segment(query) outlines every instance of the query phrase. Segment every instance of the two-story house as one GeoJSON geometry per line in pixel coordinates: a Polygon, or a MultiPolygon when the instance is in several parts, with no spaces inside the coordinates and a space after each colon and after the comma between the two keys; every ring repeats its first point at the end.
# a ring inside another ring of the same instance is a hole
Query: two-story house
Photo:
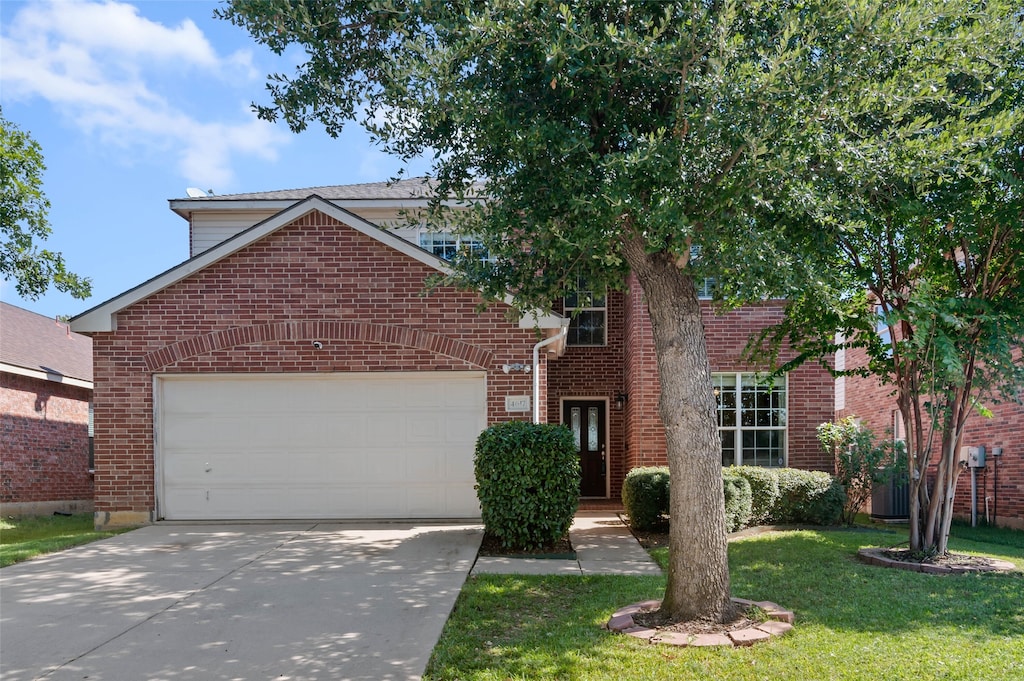
{"type": "MultiPolygon", "coordinates": [[[[515,418],[564,423],[575,432],[583,469],[581,496],[585,503],[617,505],[624,476],[632,467],[666,463],[665,440],[657,409],[659,387],[649,320],[640,287],[631,285],[628,293],[574,292],[553,305],[557,313],[538,312],[510,321],[508,305],[497,302],[481,313],[477,294],[444,287],[425,293],[424,281],[447,267],[445,258],[462,245],[455,236],[405,222],[399,216],[426,207],[428,186],[421,180],[173,199],[169,207],[188,221],[191,259],[74,318],[72,329],[92,336],[94,344],[97,526],[140,524],[159,519],[478,518],[472,462],[475,438],[486,425],[515,418]]],[[[834,417],[834,383],[825,368],[809,364],[768,385],[740,357],[749,336],[781,315],[781,304],[770,301],[717,315],[708,302],[705,322],[719,405],[723,463],[831,470],[831,462],[815,439],[815,426],[834,417]]]]}

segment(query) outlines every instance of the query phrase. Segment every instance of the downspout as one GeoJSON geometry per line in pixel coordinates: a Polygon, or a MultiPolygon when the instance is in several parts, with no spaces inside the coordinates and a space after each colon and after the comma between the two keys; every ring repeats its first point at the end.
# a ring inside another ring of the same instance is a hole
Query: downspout
{"type": "Polygon", "coordinates": [[[539,357],[540,349],[559,341],[567,336],[568,326],[562,326],[557,334],[545,339],[534,345],[533,350],[532,364],[533,382],[533,424],[540,424],[541,407],[539,402],[540,390],[539,363],[539,357]]]}

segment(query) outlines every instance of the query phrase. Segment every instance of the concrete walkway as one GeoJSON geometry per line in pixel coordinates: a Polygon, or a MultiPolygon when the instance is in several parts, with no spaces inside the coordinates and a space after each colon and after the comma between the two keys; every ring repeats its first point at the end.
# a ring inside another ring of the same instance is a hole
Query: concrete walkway
{"type": "Polygon", "coordinates": [[[604,511],[580,511],[576,516],[570,530],[570,538],[577,555],[576,560],[534,558],[478,557],[471,574],[576,574],[661,575],[661,569],[639,544],[628,528],[617,515],[604,511]]]}

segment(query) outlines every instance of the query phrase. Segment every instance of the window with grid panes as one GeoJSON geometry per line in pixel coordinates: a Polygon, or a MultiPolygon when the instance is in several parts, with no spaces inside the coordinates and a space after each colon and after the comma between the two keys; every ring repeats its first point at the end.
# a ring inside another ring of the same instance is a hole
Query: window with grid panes
{"type": "Polygon", "coordinates": [[[577,290],[564,297],[564,314],[570,318],[570,325],[568,331],[567,344],[571,346],[602,346],[606,344],[606,291],[602,290],[598,291],[591,290],[585,281],[579,280],[577,290]]]}
{"type": "Polygon", "coordinates": [[[455,235],[449,232],[421,232],[419,239],[420,247],[445,260],[451,260],[460,252],[476,253],[481,260],[488,260],[488,254],[481,241],[467,237],[455,235]]]}
{"type": "Polygon", "coordinates": [[[786,379],[776,379],[774,383],[759,379],[755,373],[717,373],[712,375],[718,410],[718,425],[722,443],[722,462],[723,466],[736,465],[751,465],[771,467],[784,467],[786,459],[786,379]]]}

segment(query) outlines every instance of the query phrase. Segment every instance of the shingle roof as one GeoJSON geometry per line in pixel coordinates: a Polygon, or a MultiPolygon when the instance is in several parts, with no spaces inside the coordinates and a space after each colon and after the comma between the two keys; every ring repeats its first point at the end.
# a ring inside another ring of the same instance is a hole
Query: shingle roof
{"type": "Polygon", "coordinates": [[[186,200],[202,201],[249,200],[302,200],[316,195],[326,200],[369,200],[430,198],[433,182],[423,177],[405,179],[394,182],[381,182],[301,188],[261,192],[190,197],[186,200]]]}
{"type": "Polygon", "coordinates": [[[89,337],[70,331],[67,324],[0,301],[0,362],[19,367],[87,381],[93,381],[92,341],[89,337]]]}

